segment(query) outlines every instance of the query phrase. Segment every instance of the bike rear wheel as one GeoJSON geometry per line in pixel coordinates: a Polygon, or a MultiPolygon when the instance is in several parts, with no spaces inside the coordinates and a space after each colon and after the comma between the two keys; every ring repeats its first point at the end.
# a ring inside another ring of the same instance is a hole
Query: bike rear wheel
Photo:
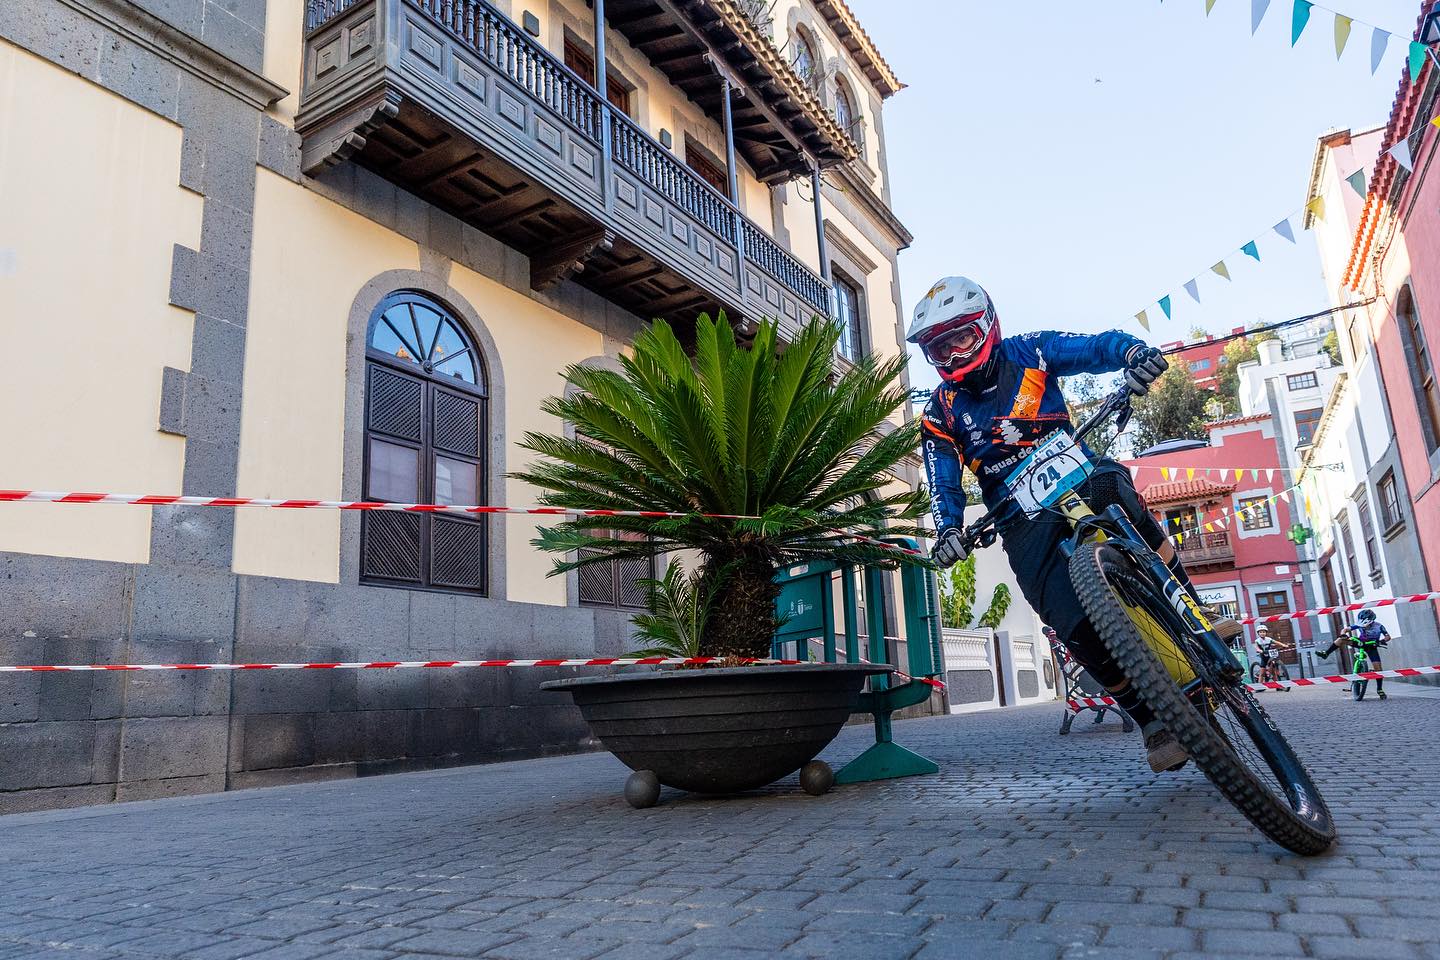
{"type": "Polygon", "coordinates": [[[1329,848],[1337,836],[1333,820],[1309,773],[1244,683],[1227,683],[1219,677],[1208,653],[1185,627],[1149,574],[1121,546],[1103,541],[1082,544],[1071,557],[1069,573],[1080,600],[1093,626],[1139,695],[1221,793],[1265,835],[1287,849],[1303,855],[1319,854],[1329,848]],[[1180,689],[1156,651],[1168,649],[1186,661],[1176,669],[1197,677],[1190,695],[1180,689]]]}
{"type": "Polygon", "coordinates": [[[1260,671],[1260,667],[1258,663],[1252,662],[1249,667],[1249,672],[1251,683],[1259,683],[1263,679],[1260,671]]]}

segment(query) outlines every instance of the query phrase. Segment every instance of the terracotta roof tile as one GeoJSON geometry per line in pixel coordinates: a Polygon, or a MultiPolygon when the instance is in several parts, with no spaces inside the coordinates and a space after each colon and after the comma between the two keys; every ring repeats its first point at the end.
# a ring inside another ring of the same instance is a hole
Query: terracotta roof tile
{"type": "Polygon", "coordinates": [[[1222,498],[1234,490],[1234,484],[1218,483],[1203,478],[1201,479],[1153,484],[1142,490],[1143,497],[1150,506],[1188,502],[1197,502],[1222,498]]]}

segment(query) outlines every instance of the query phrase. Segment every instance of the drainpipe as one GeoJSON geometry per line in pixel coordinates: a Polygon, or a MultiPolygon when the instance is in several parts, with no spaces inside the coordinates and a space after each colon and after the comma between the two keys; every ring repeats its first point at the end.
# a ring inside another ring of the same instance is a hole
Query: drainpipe
{"type": "Polygon", "coordinates": [[[745,295],[745,252],[743,223],[740,207],[732,112],[732,97],[734,89],[728,76],[721,70],[723,124],[726,147],[727,181],[729,198],[734,206],[733,218],[736,255],[736,280],[742,303],[745,295]]]}
{"type": "Polygon", "coordinates": [[[818,162],[811,167],[811,180],[817,240],[818,255],[820,262],[820,271],[828,290],[827,296],[829,305],[828,312],[833,319],[835,312],[834,295],[832,275],[824,229],[824,218],[821,191],[821,173],[818,162]]]}
{"type": "Polygon", "coordinates": [[[611,106],[608,100],[608,69],[605,37],[606,29],[605,0],[593,0],[594,21],[595,86],[600,107],[601,131],[601,187],[607,214],[613,212],[613,194],[611,126],[611,106]]]}

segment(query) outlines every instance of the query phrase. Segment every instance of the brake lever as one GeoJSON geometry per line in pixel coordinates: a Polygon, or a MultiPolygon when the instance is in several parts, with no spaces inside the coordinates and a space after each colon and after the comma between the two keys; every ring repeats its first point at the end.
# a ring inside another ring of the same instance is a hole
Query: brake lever
{"type": "Polygon", "coordinates": [[[1115,423],[1116,423],[1117,433],[1123,433],[1127,426],[1131,418],[1133,411],[1133,407],[1130,399],[1128,396],[1123,402],[1119,410],[1115,423]]]}

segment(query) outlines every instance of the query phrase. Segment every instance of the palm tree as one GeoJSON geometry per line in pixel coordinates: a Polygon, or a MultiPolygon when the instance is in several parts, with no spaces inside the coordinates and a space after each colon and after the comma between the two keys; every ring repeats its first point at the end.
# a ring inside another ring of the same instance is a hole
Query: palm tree
{"type": "Polygon", "coordinates": [[[513,475],[542,489],[544,504],[575,509],[636,510],[685,514],[677,517],[576,517],[541,531],[533,544],[559,554],[552,575],[593,563],[693,549],[700,554],[699,589],[711,602],[699,646],[705,656],[766,657],[777,625],[775,571],[781,566],[821,558],[847,563],[923,562],[852,538],[921,534],[911,523],[925,508],[921,491],[883,492],[898,464],[918,447],[918,425],[913,422],[881,436],[881,424],[904,403],[903,359],[864,358],[840,375],[833,370],[839,327],[817,317],[781,348],[774,321],[760,324],[751,348],[741,348],[723,314],[716,320],[702,314],[696,323],[694,357],[688,356],[669,324],[659,319],[642,331],[618,372],[571,365],[565,375],[581,392],[545,402],[544,411],[574,425],[578,438],[527,433],[521,445],[540,455],[532,466],[513,475]],[[643,535],[613,538],[612,531],[643,535]]]}

